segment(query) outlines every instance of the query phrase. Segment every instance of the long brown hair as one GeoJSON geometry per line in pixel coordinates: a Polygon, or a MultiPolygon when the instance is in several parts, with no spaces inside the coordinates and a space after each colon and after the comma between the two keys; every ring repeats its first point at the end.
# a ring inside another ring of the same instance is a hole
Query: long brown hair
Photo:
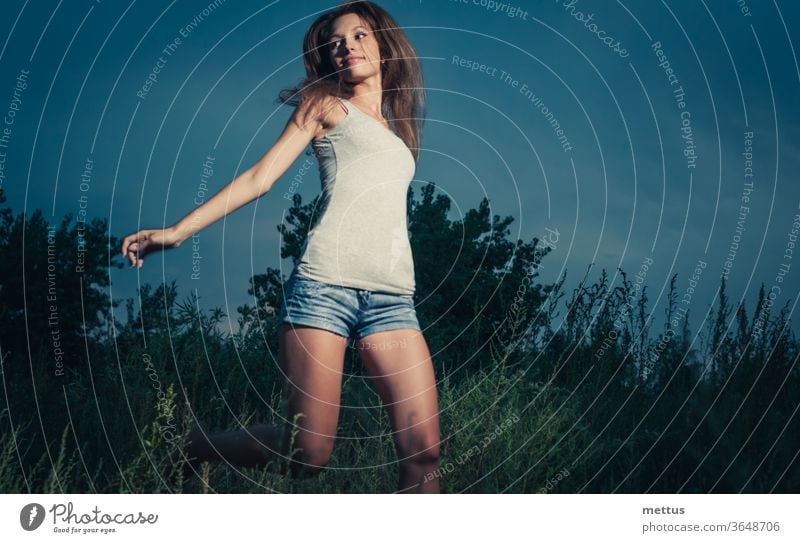
{"type": "Polygon", "coordinates": [[[332,23],[340,16],[351,13],[358,15],[370,28],[379,44],[381,57],[387,61],[381,64],[382,96],[383,115],[392,123],[397,134],[410,149],[416,161],[418,159],[422,123],[424,118],[425,100],[421,67],[415,50],[406,36],[389,13],[371,1],[363,0],[348,0],[320,16],[306,32],[303,44],[303,56],[306,75],[297,85],[280,90],[278,101],[295,106],[310,98],[319,99],[327,96],[350,97],[353,93],[353,86],[349,82],[342,80],[330,60],[328,47],[331,41],[332,23]]]}

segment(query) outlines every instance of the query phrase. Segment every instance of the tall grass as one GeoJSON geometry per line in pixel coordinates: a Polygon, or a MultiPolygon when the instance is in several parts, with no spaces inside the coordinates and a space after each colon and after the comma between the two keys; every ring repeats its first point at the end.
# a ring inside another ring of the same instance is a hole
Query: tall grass
{"type": "MultiPolygon", "coordinates": [[[[492,342],[483,352],[483,368],[470,372],[448,370],[448,364],[436,364],[442,428],[441,468],[436,474],[445,492],[617,492],[794,491],[800,482],[795,455],[798,448],[796,405],[798,344],[787,325],[785,311],[773,317],[763,337],[747,339],[752,327],[739,306],[735,330],[713,331],[731,311],[723,307],[702,339],[683,328],[647,375],[642,372],[661,336],[647,337],[646,295],[616,335],[616,341],[596,356],[628,294],[625,280],[621,289],[609,289],[604,273],[596,284],[581,283],[565,303],[566,317],[554,330],[552,315],[537,338],[530,339],[529,314],[509,319],[510,339],[492,342]]],[[[144,304],[167,299],[171,333],[156,325],[147,331],[147,352],[138,346],[137,314],[113,344],[94,346],[92,375],[74,373],[65,387],[44,389],[47,379],[37,380],[41,422],[24,394],[5,387],[0,418],[0,487],[5,492],[394,492],[398,481],[398,466],[387,415],[361,371],[355,351],[349,349],[342,404],[357,407],[342,410],[334,456],[327,469],[315,478],[293,480],[277,469],[239,469],[219,463],[204,464],[198,473],[169,482],[165,474],[181,466],[172,451],[182,446],[192,419],[198,415],[212,429],[228,429],[257,422],[279,422],[285,408],[281,375],[267,353],[275,354],[273,317],[261,315],[232,337],[216,331],[221,314],[197,315],[196,300],[176,304],[175,287],[164,285],[143,295],[144,304]],[[45,413],[68,406],[67,423],[57,428],[45,413]],[[118,353],[126,353],[119,365],[111,363],[118,353]],[[41,435],[58,435],[47,443],[41,435]]],[[[15,361],[4,358],[3,369],[15,361]]]]}

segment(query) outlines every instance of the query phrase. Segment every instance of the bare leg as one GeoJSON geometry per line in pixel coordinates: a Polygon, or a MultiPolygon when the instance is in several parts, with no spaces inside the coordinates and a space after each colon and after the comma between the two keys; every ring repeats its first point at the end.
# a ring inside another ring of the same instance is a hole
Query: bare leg
{"type": "Polygon", "coordinates": [[[297,422],[297,431],[293,446],[296,452],[292,462],[292,474],[296,476],[316,473],[327,463],[332,452],[338,420],[342,373],[346,346],[345,338],[324,330],[308,327],[284,325],[279,328],[279,362],[288,379],[288,403],[286,416],[287,422],[281,425],[258,424],[234,431],[210,434],[197,427],[191,432],[186,452],[195,466],[204,461],[222,460],[233,465],[244,467],[264,467],[268,462],[288,457],[291,433],[294,428],[292,422],[296,414],[302,413],[297,422]]]}
{"type": "Polygon", "coordinates": [[[191,463],[195,466],[204,461],[214,461],[221,460],[232,465],[245,468],[266,466],[268,462],[278,460],[287,453],[285,436],[287,430],[282,426],[263,424],[256,424],[239,430],[210,434],[204,431],[201,427],[195,426],[189,436],[189,440],[185,452],[191,463]]]}
{"type": "Polygon", "coordinates": [[[440,448],[438,405],[435,376],[427,344],[421,332],[409,328],[375,333],[363,338],[358,344],[360,356],[375,388],[388,411],[400,464],[399,492],[428,493],[438,493],[440,489],[438,472],[440,448]]]}

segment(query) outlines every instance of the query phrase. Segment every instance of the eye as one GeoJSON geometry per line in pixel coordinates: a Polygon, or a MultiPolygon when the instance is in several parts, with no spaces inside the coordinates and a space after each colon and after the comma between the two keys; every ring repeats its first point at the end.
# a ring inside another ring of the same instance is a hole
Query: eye
{"type": "MultiPolygon", "coordinates": [[[[333,49],[339,48],[343,43],[345,39],[339,38],[341,39],[336,39],[330,42],[329,45],[330,48],[333,49]]],[[[367,37],[367,33],[359,31],[355,34],[356,38],[360,40],[367,37]]]]}

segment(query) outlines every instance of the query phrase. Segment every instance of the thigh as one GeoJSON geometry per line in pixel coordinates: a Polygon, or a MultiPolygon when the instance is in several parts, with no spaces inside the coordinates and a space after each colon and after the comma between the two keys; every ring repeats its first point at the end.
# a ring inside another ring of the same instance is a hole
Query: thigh
{"type": "Polygon", "coordinates": [[[279,361],[287,379],[288,395],[287,417],[289,424],[293,423],[295,414],[303,413],[297,421],[298,432],[295,438],[295,448],[303,448],[307,456],[324,457],[332,451],[339,415],[342,378],[346,339],[329,331],[316,328],[284,324],[279,327],[279,361]]]}
{"type": "Polygon", "coordinates": [[[357,342],[359,354],[372,383],[388,412],[394,434],[394,438],[401,461],[412,455],[420,454],[426,456],[439,457],[439,431],[438,400],[435,375],[429,350],[421,331],[413,329],[397,329],[370,334],[357,342]]]}

